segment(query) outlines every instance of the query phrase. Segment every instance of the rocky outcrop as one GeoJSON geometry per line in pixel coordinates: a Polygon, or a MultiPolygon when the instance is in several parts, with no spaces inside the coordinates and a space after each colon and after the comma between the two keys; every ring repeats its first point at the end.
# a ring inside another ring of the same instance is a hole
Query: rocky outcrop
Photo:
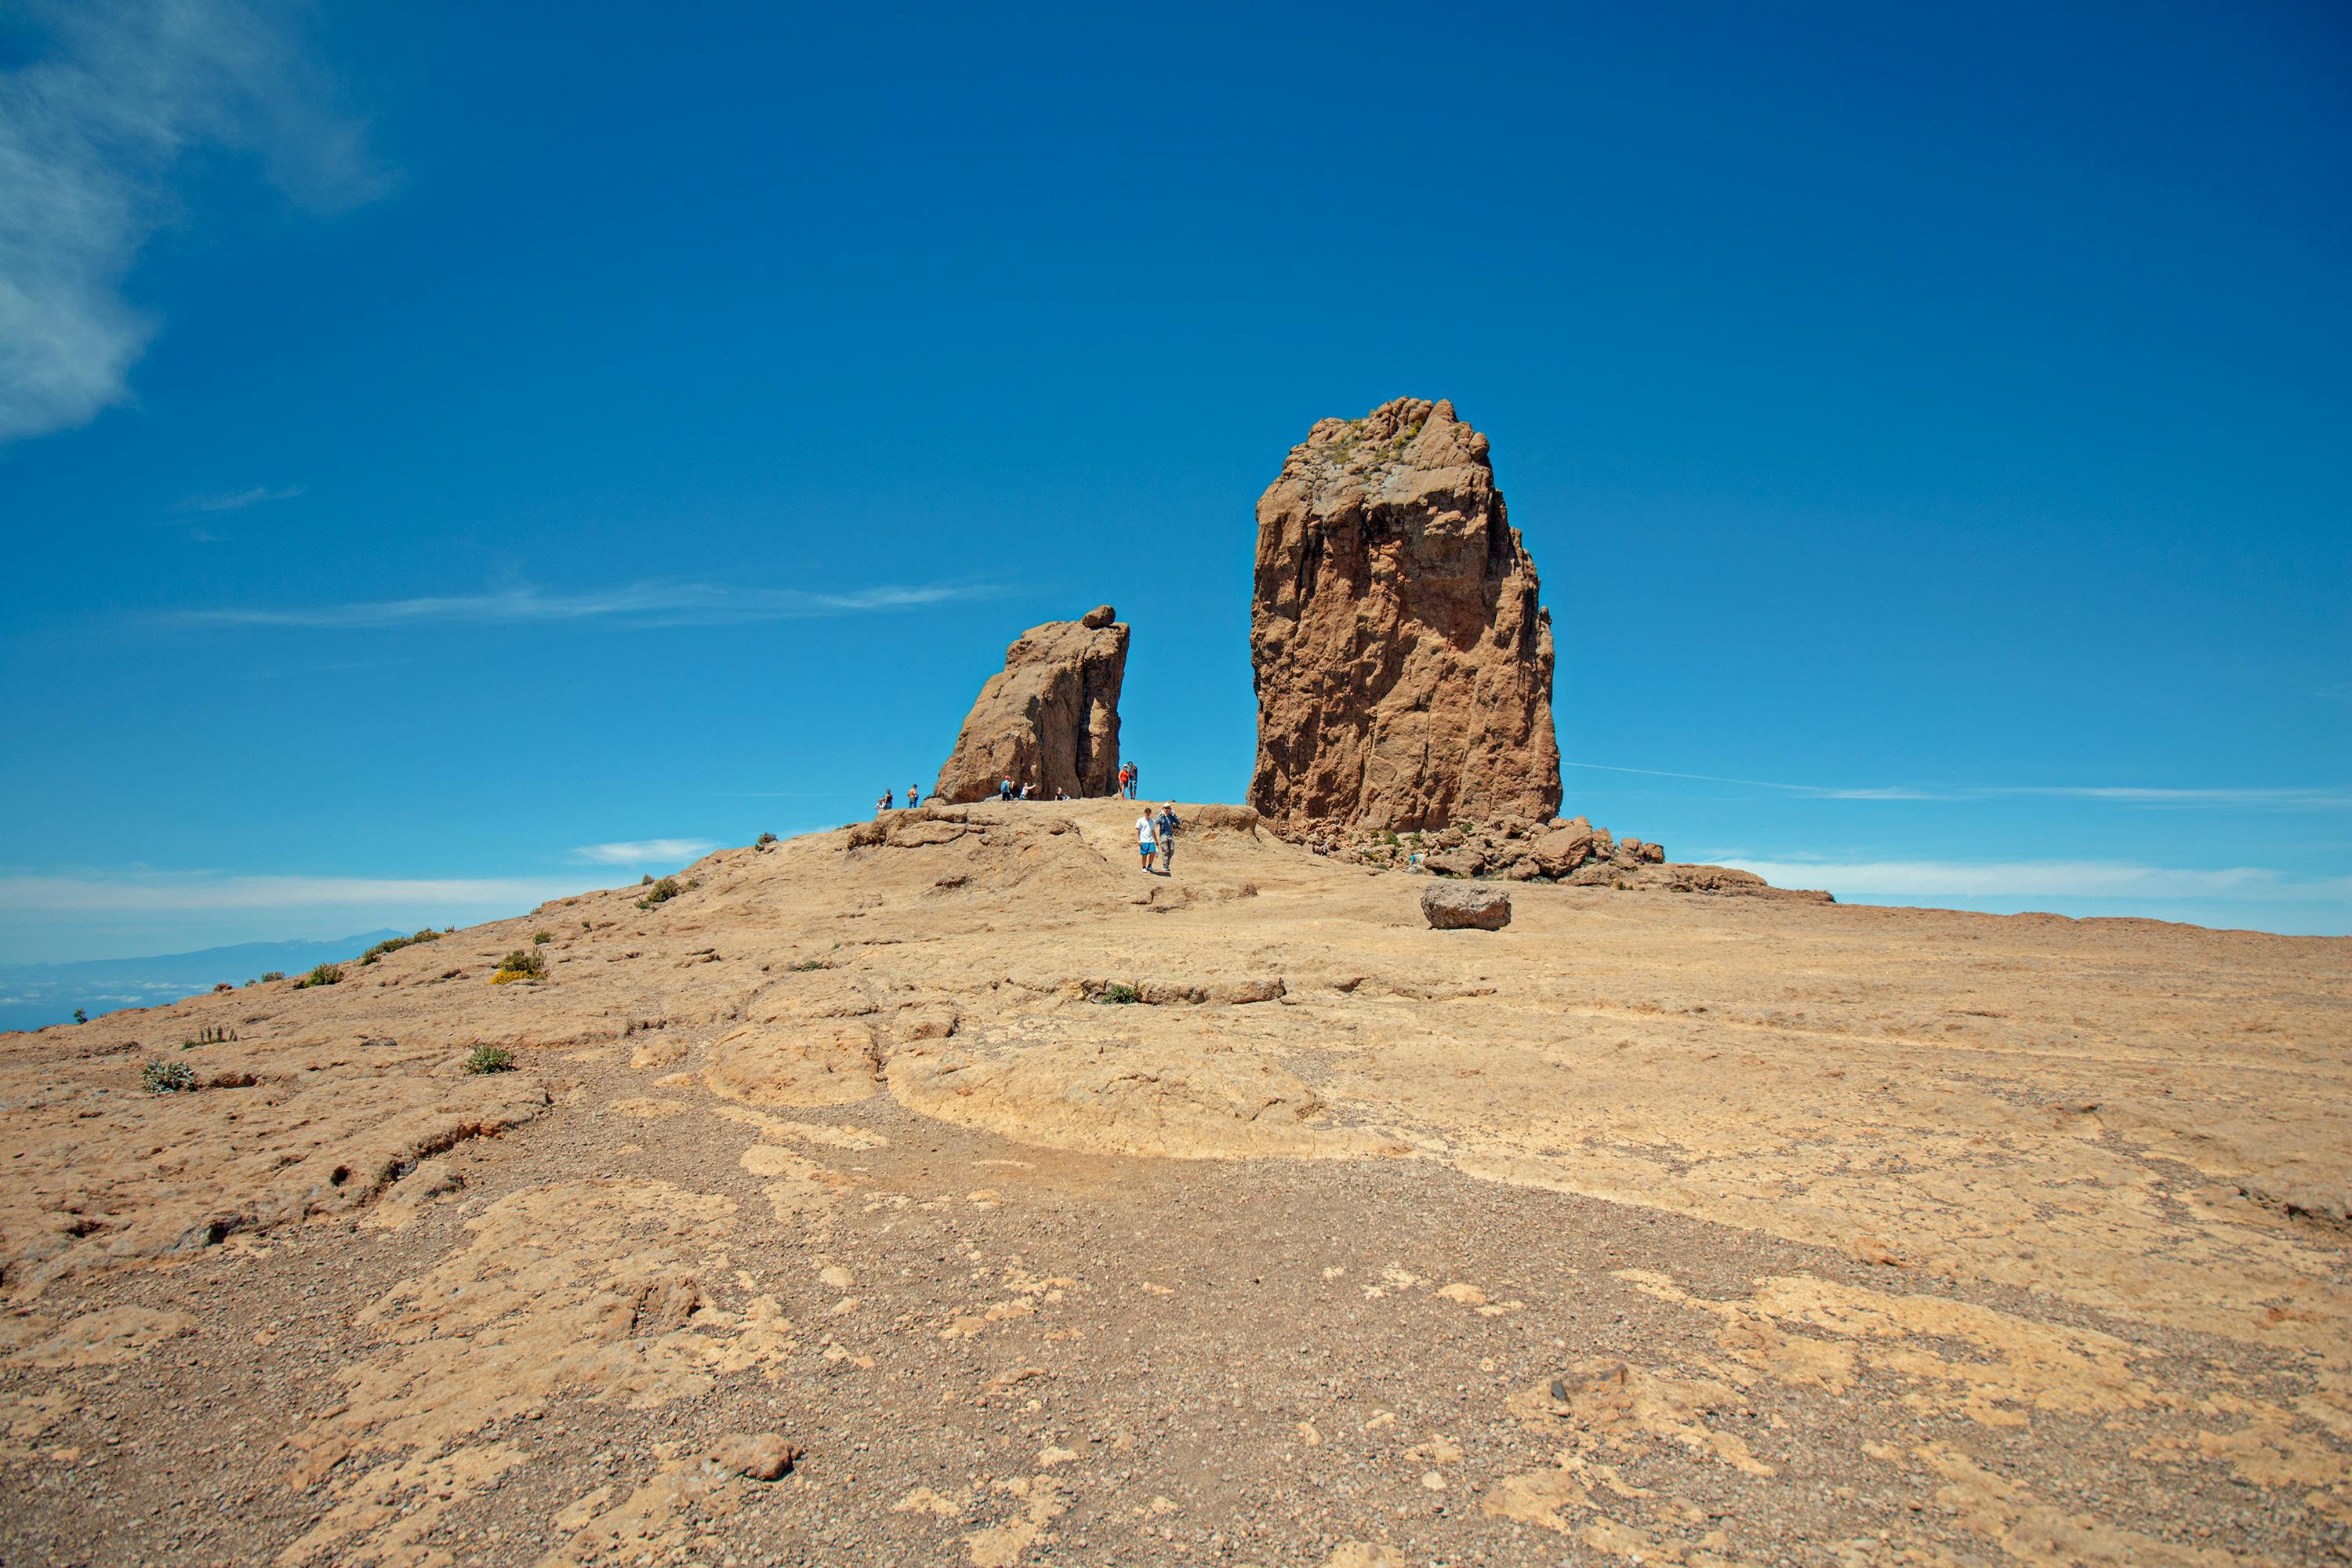
{"type": "Polygon", "coordinates": [[[1278,825],[1354,824],[1402,830],[1506,814],[1548,820],[1560,805],[1559,766],[1550,707],[1554,656],[1549,616],[1538,605],[1538,575],[1495,486],[1486,437],[1458,420],[1450,403],[1401,398],[1358,420],[1320,420],[1259,501],[1252,646],[1260,731],[1250,803],[1278,825]]]}
{"type": "Polygon", "coordinates": [[[1041,798],[1102,796],[1115,793],[1119,761],[1118,705],[1129,641],[1129,626],[1117,621],[1112,605],[1101,605],[1078,620],[1049,623],[1028,630],[1008,648],[1004,668],[984,683],[937,784],[937,796],[951,804],[993,796],[1006,776],[1041,798]]]}

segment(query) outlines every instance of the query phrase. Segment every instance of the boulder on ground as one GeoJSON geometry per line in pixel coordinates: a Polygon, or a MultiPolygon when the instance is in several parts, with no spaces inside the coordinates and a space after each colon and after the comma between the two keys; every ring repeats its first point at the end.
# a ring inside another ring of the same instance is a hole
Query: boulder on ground
{"type": "Polygon", "coordinates": [[[1490,884],[1474,883],[1432,882],[1423,889],[1421,900],[1423,912],[1430,927],[1438,930],[1463,929],[1499,930],[1511,921],[1510,894],[1503,889],[1490,884]]]}
{"type": "Polygon", "coordinates": [[[720,1471],[763,1482],[776,1480],[790,1471],[801,1454],[774,1433],[756,1435],[731,1435],[721,1439],[709,1452],[709,1462],[720,1471]]]}

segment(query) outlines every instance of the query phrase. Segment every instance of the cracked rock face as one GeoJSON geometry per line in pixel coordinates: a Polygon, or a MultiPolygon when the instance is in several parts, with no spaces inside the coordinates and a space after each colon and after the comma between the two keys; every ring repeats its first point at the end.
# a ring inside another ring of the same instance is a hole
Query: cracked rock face
{"type": "Polygon", "coordinates": [[[1459,818],[1514,816],[1548,820],[1560,805],[1559,758],[1550,708],[1554,655],[1549,615],[1538,605],[1538,577],[1495,486],[1486,437],[1458,420],[1450,403],[1400,398],[1355,421],[1320,420],[1260,500],[1251,646],[1260,727],[1250,804],[1280,824],[1358,824],[1402,829],[1442,826],[1459,818]]]}
{"type": "Polygon", "coordinates": [[[1118,765],[1118,701],[1129,640],[1129,626],[1116,621],[1113,606],[1102,605],[1077,620],[1049,623],[1029,629],[1007,649],[1005,668],[984,683],[936,785],[940,799],[961,804],[995,796],[1003,779],[1029,784],[1039,798],[1105,796],[1115,793],[1118,765]]]}

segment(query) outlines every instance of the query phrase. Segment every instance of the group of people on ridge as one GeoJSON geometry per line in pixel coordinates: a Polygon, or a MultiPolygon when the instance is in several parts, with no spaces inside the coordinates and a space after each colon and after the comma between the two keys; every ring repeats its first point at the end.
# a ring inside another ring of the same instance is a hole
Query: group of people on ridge
{"type": "MultiPolygon", "coordinates": [[[[1018,783],[1009,774],[1002,778],[998,789],[999,799],[1003,802],[1045,798],[1042,787],[1024,780],[1018,783]]],[[[1129,800],[1137,798],[1139,767],[1132,761],[1122,763],[1117,775],[1118,790],[1129,800]]],[[[877,798],[877,811],[878,816],[899,808],[894,791],[886,788],[877,798]]],[[[919,786],[910,784],[905,793],[904,807],[910,809],[919,805],[921,795],[919,786]]],[[[1056,791],[1055,799],[1069,799],[1066,791],[1056,791]]],[[[1162,810],[1172,820],[1172,805],[1162,810]]]]}
{"type": "MultiPolygon", "coordinates": [[[[1141,868],[1150,874],[1156,868],[1160,874],[1172,874],[1174,839],[1181,826],[1172,800],[1163,803],[1156,814],[1148,809],[1135,821],[1141,868]]],[[[1043,797],[1027,781],[1018,784],[1008,774],[1001,779],[997,795],[1002,803],[1043,797]]],[[[1131,761],[1122,763],[1117,775],[1118,789],[1129,800],[1136,799],[1140,769],[1131,761]]],[[[877,799],[877,816],[898,809],[894,793],[887,788],[877,799]]],[[[906,791],[905,807],[914,809],[920,802],[920,790],[911,784],[906,791]]],[[[1066,792],[1057,792],[1057,798],[1067,799],[1066,792]]]]}

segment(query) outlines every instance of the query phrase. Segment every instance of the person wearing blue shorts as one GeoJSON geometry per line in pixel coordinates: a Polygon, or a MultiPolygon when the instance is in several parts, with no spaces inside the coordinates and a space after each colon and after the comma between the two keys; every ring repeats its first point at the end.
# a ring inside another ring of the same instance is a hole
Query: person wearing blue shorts
{"type": "Polygon", "coordinates": [[[1139,836],[1139,847],[1142,868],[1149,875],[1152,870],[1158,847],[1155,836],[1155,826],[1151,816],[1148,813],[1137,818],[1136,826],[1139,836]]]}

